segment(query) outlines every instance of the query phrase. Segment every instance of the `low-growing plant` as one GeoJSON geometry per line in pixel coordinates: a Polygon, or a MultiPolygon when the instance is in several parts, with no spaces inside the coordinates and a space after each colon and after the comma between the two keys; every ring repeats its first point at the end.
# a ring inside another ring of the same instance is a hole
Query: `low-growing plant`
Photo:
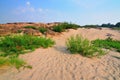
{"type": "Polygon", "coordinates": [[[108,49],[114,49],[119,52],[120,52],[120,41],[116,40],[112,40],[114,39],[108,37],[108,38],[104,40],[98,39],[93,41],[92,43],[96,46],[108,49]]]}
{"type": "Polygon", "coordinates": [[[62,32],[66,30],[64,29],[76,29],[80,27],[79,25],[70,23],[65,22],[60,24],[59,24],[53,27],[53,31],[58,32],[62,32]]]}
{"type": "Polygon", "coordinates": [[[27,65],[27,64],[24,60],[20,59],[17,57],[0,57],[0,67],[3,66],[12,66],[19,70],[21,67],[26,68],[31,68],[29,69],[33,68],[29,65],[27,65]]]}
{"type": "Polygon", "coordinates": [[[26,28],[37,29],[35,26],[24,26],[24,28],[26,28]]]}
{"type": "Polygon", "coordinates": [[[46,31],[47,33],[47,29],[43,27],[41,27],[40,26],[39,30],[43,35],[46,31]]]}
{"type": "Polygon", "coordinates": [[[53,27],[53,31],[58,32],[62,32],[66,29],[64,28],[60,25],[55,26],[53,27]]]}
{"type": "Polygon", "coordinates": [[[21,30],[17,30],[17,33],[21,33],[23,31],[21,30]]]}
{"type": "Polygon", "coordinates": [[[87,39],[86,39],[79,35],[75,35],[77,36],[72,36],[68,39],[66,43],[68,50],[71,50],[69,51],[73,54],[78,53],[84,56],[91,57],[95,56],[99,56],[105,54],[105,50],[104,52],[102,49],[95,46],[87,39]]]}
{"type": "Polygon", "coordinates": [[[15,55],[17,56],[22,53],[25,53],[26,50],[30,50],[31,51],[37,48],[41,47],[45,48],[50,47],[54,44],[54,41],[52,39],[43,37],[32,36],[28,35],[16,35],[12,36],[6,36],[0,40],[0,51],[4,53],[5,54],[1,54],[2,56],[6,56],[15,55]]]}

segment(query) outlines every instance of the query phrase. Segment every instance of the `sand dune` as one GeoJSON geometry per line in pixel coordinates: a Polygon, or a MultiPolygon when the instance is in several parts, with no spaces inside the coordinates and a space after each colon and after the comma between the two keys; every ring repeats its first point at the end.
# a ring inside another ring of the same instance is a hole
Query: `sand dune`
{"type": "Polygon", "coordinates": [[[89,39],[89,40],[93,40],[99,38],[104,39],[108,36],[105,36],[109,33],[113,35],[112,37],[115,39],[120,40],[120,33],[117,31],[111,30],[107,28],[101,29],[103,30],[95,29],[87,29],[81,28],[77,30],[72,30],[72,29],[66,32],[64,32],[60,35],[59,35],[52,38],[56,41],[56,43],[53,47],[46,49],[38,49],[33,52],[19,56],[24,59],[28,62],[28,64],[32,65],[33,68],[31,69],[26,69],[22,70],[19,72],[15,69],[8,69],[7,71],[0,74],[0,80],[120,80],[120,53],[112,51],[110,51],[107,55],[103,56],[100,58],[90,58],[82,57],[81,55],[77,54],[70,54],[69,50],[68,52],[65,45],[66,39],[72,35],[80,34],[85,37],[89,39]]]}

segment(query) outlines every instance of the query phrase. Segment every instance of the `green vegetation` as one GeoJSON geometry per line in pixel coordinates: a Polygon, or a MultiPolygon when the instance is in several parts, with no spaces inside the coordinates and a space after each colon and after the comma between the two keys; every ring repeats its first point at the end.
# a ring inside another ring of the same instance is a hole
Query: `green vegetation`
{"type": "Polygon", "coordinates": [[[35,26],[24,26],[24,28],[26,28],[37,29],[35,26]]]}
{"type": "Polygon", "coordinates": [[[66,43],[67,45],[68,51],[69,49],[72,54],[78,53],[84,56],[88,57],[99,56],[105,54],[105,50],[104,52],[102,49],[95,46],[87,39],[85,39],[81,36],[77,35],[76,36],[72,36],[68,39],[66,43]]]}
{"type": "Polygon", "coordinates": [[[120,27],[114,27],[111,29],[116,30],[120,30],[120,27]]]}
{"type": "Polygon", "coordinates": [[[66,30],[64,29],[76,29],[80,27],[81,26],[74,24],[65,22],[60,24],[59,24],[53,27],[53,31],[58,32],[62,32],[66,30]]]}
{"type": "Polygon", "coordinates": [[[85,28],[98,28],[98,25],[84,25],[86,26],[82,26],[85,28]]]}
{"type": "Polygon", "coordinates": [[[120,41],[116,40],[111,39],[113,38],[108,37],[107,39],[103,40],[98,39],[93,41],[92,43],[97,46],[100,47],[108,49],[114,49],[119,52],[120,52],[120,41]]]}
{"type": "Polygon", "coordinates": [[[54,43],[54,41],[48,38],[43,37],[39,37],[27,35],[17,35],[13,36],[7,36],[1,39],[0,44],[0,51],[3,52],[4,52],[4,54],[0,54],[5,56],[12,55],[18,55],[25,52],[27,50],[35,50],[33,49],[41,47],[46,48],[52,46],[54,43]]]}
{"type": "Polygon", "coordinates": [[[39,30],[43,35],[46,31],[47,33],[47,29],[43,27],[41,27],[40,26],[39,30]]]}
{"type": "Polygon", "coordinates": [[[27,65],[27,64],[24,60],[20,59],[17,57],[8,57],[10,58],[6,57],[0,57],[0,67],[3,66],[12,66],[17,68],[15,69],[20,69],[22,67],[26,68],[24,67],[29,68],[33,68],[29,65],[27,65]]]}
{"type": "Polygon", "coordinates": [[[30,51],[32,51],[37,48],[41,47],[45,48],[50,47],[55,43],[52,39],[43,37],[39,37],[27,35],[11,35],[13,36],[9,36],[1,37],[0,40],[0,66],[4,65],[13,66],[14,66],[18,69],[21,67],[33,68],[29,65],[28,65],[22,60],[18,58],[20,54],[30,51]]]}

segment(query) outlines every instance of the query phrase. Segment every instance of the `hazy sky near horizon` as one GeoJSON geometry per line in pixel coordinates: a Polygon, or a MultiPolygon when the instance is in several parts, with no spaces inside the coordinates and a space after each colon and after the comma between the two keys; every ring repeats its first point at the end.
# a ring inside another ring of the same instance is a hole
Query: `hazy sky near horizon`
{"type": "Polygon", "coordinates": [[[111,23],[116,24],[114,23],[120,22],[120,0],[1,0],[0,3],[0,23],[17,22],[59,22],[64,21],[76,23],[81,25],[90,24],[98,24],[107,23],[111,23]]]}

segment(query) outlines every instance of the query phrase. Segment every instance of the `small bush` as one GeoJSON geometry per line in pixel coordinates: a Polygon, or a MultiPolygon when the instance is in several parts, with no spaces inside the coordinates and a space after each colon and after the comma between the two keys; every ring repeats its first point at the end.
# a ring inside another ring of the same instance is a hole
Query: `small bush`
{"type": "Polygon", "coordinates": [[[53,27],[53,31],[58,32],[62,32],[66,30],[64,29],[75,29],[79,28],[79,25],[74,24],[65,22],[60,24],[59,24],[53,27]]]}
{"type": "Polygon", "coordinates": [[[70,50],[70,52],[74,54],[74,53],[78,53],[84,56],[90,57],[95,56],[97,56],[105,54],[105,52],[101,49],[97,47],[96,47],[93,45],[92,44],[89,40],[85,39],[82,37],[78,35],[77,36],[73,36],[68,39],[66,43],[67,45],[68,50],[70,50]]]}
{"type": "Polygon", "coordinates": [[[120,41],[116,40],[111,39],[113,38],[108,37],[107,39],[103,40],[99,39],[95,40],[92,42],[95,46],[104,48],[109,49],[114,49],[119,52],[120,50],[120,41]]]}
{"type": "Polygon", "coordinates": [[[46,28],[42,27],[40,27],[39,30],[43,35],[47,30],[46,28]]]}
{"type": "Polygon", "coordinates": [[[7,65],[9,65],[8,60],[8,59],[4,57],[0,57],[0,66],[7,65]]]}
{"type": "Polygon", "coordinates": [[[23,27],[26,28],[37,29],[35,26],[27,26],[23,27]]]}
{"type": "Polygon", "coordinates": [[[16,68],[16,69],[20,69],[21,67],[26,68],[31,68],[29,66],[31,65],[27,65],[27,64],[24,60],[20,59],[17,57],[0,57],[0,67],[5,65],[6,66],[12,66],[16,68]]]}
{"type": "Polygon", "coordinates": [[[53,31],[58,32],[63,32],[65,29],[60,25],[55,26],[53,27],[53,31]]]}
{"type": "Polygon", "coordinates": [[[3,38],[1,38],[0,43],[0,51],[5,53],[0,55],[4,56],[17,55],[18,55],[22,53],[25,53],[26,50],[30,50],[31,51],[35,49],[36,48],[43,47],[44,48],[51,47],[54,43],[54,41],[49,38],[41,37],[32,36],[28,35],[17,35],[13,36],[7,36],[3,38]]]}

